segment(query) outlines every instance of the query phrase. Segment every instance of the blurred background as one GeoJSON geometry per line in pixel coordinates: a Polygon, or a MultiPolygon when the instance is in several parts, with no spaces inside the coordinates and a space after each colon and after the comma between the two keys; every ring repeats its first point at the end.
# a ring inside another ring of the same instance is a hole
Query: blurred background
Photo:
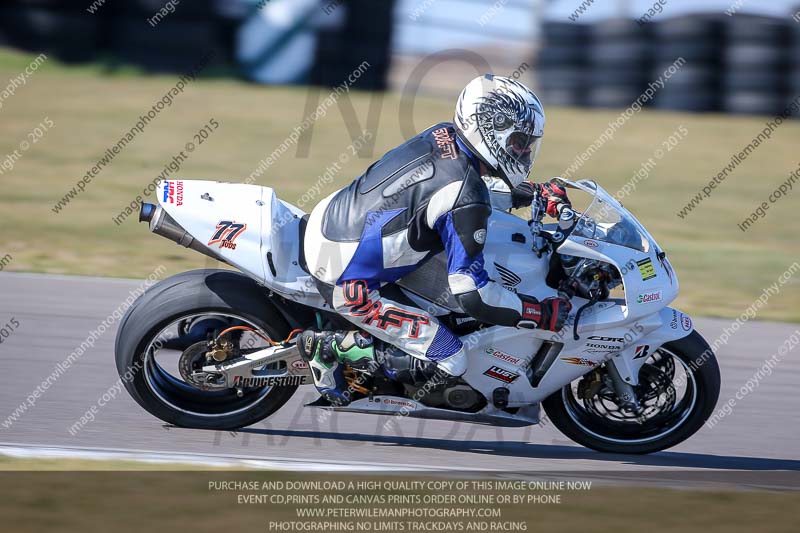
{"type": "MultiPolygon", "coordinates": [[[[0,4],[0,208],[4,225],[21,230],[0,233],[0,270],[141,278],[163,263],[171,273],[206,266],[202,257],[150,234],[132,214],[137,203],[154,200],[147,186],[160,178],[219,179],[274,187],[281,197],[309,211],[317,201],[350,182],[383,153],[433,123],[451,120],[457,94],[471,78],[486,72],[510,76],[530,85],[541,95],[548,117],[544,143],[531,178],[541,180],[560,175],[597,179],[610,193],[625,191],[623,201],[654,235],[679,272],[682,291],[676,306],[696,315],[736,317],[799,258],[793,180],[781,199],[755,218],[753,212],[800,169],[797,153],[800,120],[782,120],[755,149],[752,142],[778,114],[789,115],[800,94],[800,6],[792,0],[251,0],[7,0],[0,4]],[[162,109],[117,154],[109,152],[159,101],[162,109]],[[724,170],[725,180],[688,210],[689,204],[724,170]],[[683,61],[666,80],[664,74],[680,57],[683,61]],[[94,175],[78,190],[76,184],[90,173],[94,175]],[[163,103],[178,83],[182,89],[163,103]],[[645,109],[629,109],[638,100],[645,109]]],[[[800,321],[800,283],[791,276],[759,317],[800,321]]]]}
{"type": "Polygon", "coordinates": [[[800,7],[796,0],[595,0],[78,0],[6,0],[0,10],[0,45],[28,51],[45,51],[68,63],[102,61],[110,71],[131,64],[149,72],[182,71],[192,66],[201,52],[214,53],[211,73],[267,84],[300,84],[336,86],[365,59],[372,66],[357,84],[363,90],[401,89],[412,79],[418,79],[421,91],[448,95],[459,88],[464,62],[479,70],[485,63],[496,72],[515,72],[539,89],[550,104],[598,107],[625,107],[678,56],[690,62],[649,105],[662,109],[770,114],[779,112],[800,89],[800,7]]]}

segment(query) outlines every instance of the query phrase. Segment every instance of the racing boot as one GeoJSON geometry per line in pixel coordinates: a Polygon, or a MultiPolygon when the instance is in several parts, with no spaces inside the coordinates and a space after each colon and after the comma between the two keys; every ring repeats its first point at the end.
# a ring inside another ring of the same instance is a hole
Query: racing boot
{"type": "Polygon", "coordinates": [[[377,365],[374,358],[373,340],[371,336],[357,331],[317,331],[309,329],[301,333],[297,339],[297,346],[302,357],[310,366],[316,388],[324,398],[332,404],[342,406],[350,403],[353,391],[349,388],[344,376],[345,365],[360,370],[374,370],[377,365]]]}

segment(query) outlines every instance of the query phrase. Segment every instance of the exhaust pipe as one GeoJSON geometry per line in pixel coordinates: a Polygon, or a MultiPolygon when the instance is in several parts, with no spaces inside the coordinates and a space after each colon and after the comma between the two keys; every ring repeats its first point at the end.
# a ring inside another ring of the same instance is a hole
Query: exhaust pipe
{"type": "Polygon", "coordinates": [[[225,259],[215,253],[199,242],[181,226],[160,206],[147,203],[142,203],[139,215],[139,221],[148,223],[150,231],[156,234],[166,238],[184,247],[189,248],[209,257],[216,260],[227,263],[225,259]]]}

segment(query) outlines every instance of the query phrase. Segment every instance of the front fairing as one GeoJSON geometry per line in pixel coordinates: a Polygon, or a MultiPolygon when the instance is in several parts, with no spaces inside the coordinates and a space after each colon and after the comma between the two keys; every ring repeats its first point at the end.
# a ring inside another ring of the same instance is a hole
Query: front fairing
{"type": "Polygon", "coordinates": [[[614,265],[622,275],[625,298],[624,314],[627,320],[652,314],[667,305],[678,295],[678,280],[666,256],[653,238],[635,217],[601,187],[591,180],[572,181],[562,180],[567,187],[580,190],[591,195],[591,202],[579,217],[573,230],[558,249],[558,253],[567,256],[594,259],[614,265]]]}

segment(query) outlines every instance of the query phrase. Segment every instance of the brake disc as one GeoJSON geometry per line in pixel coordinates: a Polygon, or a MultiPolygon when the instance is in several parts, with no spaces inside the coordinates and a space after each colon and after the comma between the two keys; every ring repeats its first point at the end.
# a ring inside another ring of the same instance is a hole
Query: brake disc
{"type": "Polygon", "coordinates": [[[202,341],[189,346],[181,355],[178,365],[180,373],[185,382],[195,387],[204,391],[224,389],[226,388],[223,374],[205,372],[200,369],[208,363],[209,345],[208,341],[202,341]]]}

